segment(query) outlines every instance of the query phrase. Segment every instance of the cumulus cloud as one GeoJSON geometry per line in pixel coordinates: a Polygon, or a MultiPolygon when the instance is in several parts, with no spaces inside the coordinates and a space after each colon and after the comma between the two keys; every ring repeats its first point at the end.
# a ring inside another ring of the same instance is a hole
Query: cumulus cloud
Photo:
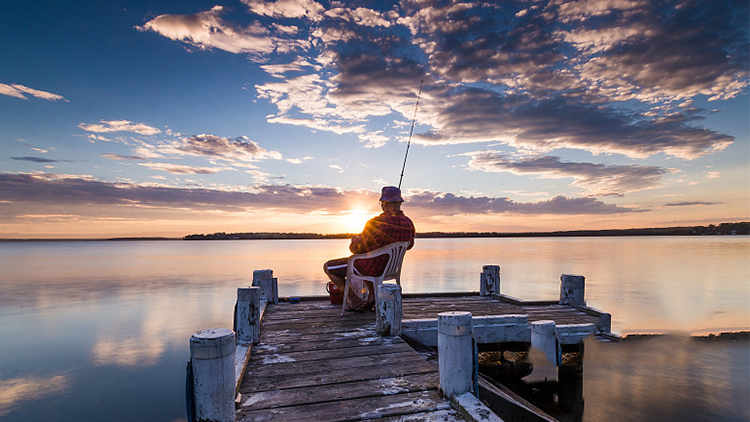
{"type": "Polygon", "coordinates": [[[433,131],[415,134],[415,141],[427,144],[447,144],[481,142],[501,142],[520,149],[543,152],[564,148],[582,149],[596,154],[607,153],[618,153],[637,158],[644,158],[655,154],[662,153],[686,159],[694,159],[725,148],[734,141],[733,137],[690,125],[696,118],[693,114],[675,113],[667,117],[652,117],[593,104],[585,104],[561,98],[537,100],[527,95],[504,95],[481,89],[450,90],[440,94],[439,105],[435,106],[427,102],[423,108],[434,126],[433,131]]]}
{"type": "Polygon", "coordinates": [[[282,158],[281,154],[275,151],[269,151],[262,148],[255,142],[244,136],[238,137],[233,139],[214,135],[202,134],[188,137],[182,139],[181,144],[176,146],[176,149],[184,153],[192,155],[221,158],[241,161],[243,160],[278,159],[282,158]]]}
{"type": "Polygon", "coordinates": [[[147,125],[143,123],[136,123],[126,120],[113,120],[109,121],[105,120],[101,120],[99,124],[90,124],[82,123],[78,125],[79,128],[89,132],[101,133],[124,132],[131,132],[146,136],[155,135],[162,132],[158,129],[147,125]]]}
{"type": "Polygon", "coordinates": [[[0,83],[0,95],[4,95],[26,100],[28,95],[38,98],[51,101],[63,100],[67,102],[63,96],[56,94],[28,87],[18,84],[6,84],[0,83]]]}
{"type": "Polygon", "coordinates": [[[592,86],[604,88],[615,99],[636,98],[648,102],[666,99],[678,99],[704,95],[712,99],[736,98],[748,85],[747,17],[748,6],[747,2],[692,0],[683,2],[676,7],[666,9],[659,3],[640,1],[619,2],[615,5],[607,2],[575,2],[561,5],[559,11],[563,21],[573,21],[577,29],[558,32],[563,39],[577,47],[585,60],[578,68],[583,79],[592,86]]]}
{"type": "Polygon", "coordinates": [[[660,185],[661,176],[671,170],[656,166],[620,165],[609,165],[593,163],[561,161],[559,157],[551,156],[538,156],[514,159],[496,151],[482,151],[466,154],[472,157],[467,166],[473,170],[488,172],[509,172],[521,175],[525,174],[536,175],[543,178],[572,178],[576,180],[571,185],[584,189],[589,195],[598,196],[614,195],[618,196],[637,191],[656,187],[660,185]]]}
{"type": "Polygon", "coordinates": [[[167,14],[158,16],[137,29],[144,31],[152,31],[170,39],[183,42],[203,50],[218,49],[232,53],[245,54],[259,59],[274,51],[289,51],[299,48],[307,48],[307,40],[282,39],[273,35],[273,29],[286,37],[292,33],[287,26],[264,26],[256,22],[246,26],[236,25],[225,21],[221,16],[225,11],[224,7],[218,5],[207,11],[185,15],[171,15],[167,14]]]}
{"type": "Polygon", "coordinates": [[[322,13],[325,10],[323,6],[313,0],[278,0],[274,1],[256,0],[241,0],[254,13],[265,16],[283,18],[306,18],[315,21],[319,20],[322,13]]]}
{"type": "Polygon", "coordinates": [[[369,124],[374,117],[389,116],[410,121],[419,80],[426,81],[419,122],[430,129],[417,134],[415,141],[426,145],[500,142],[519,150],[540,153],[566,148],[643,158],[659,153],[690,160],[725,149],[735,138],[698,126],[704,111],[693,108],[692,100],[702,97],[717,100],[737,97],[748,90],[748,3],[734,0],[689,0],[668,4],[639,0],[465,2],[408,0],[373,9],[338,1],[325,5],[311,0],[243,1],[255,19],[247,28],[232,24],[219,17],[226,11],[219,6],[193,15],[163,15],[147,23],[144,28],[193,45],[252,55],[273,80],[256,84],[257,95],[275,105],[279,111],[266,117],[268,122],[297,125],[340,134],[355,133],[368,147],[382,146],[385,141],[369,124]],[[253,48],[241,48],[243,35],[251,36],[253,48]]]}
{"type": "MultiPolygon", "coordinates": [[[[206,210],[245,211],[253,209],[271,210],[279,209],[302,214],[312,212],[331,212],[349,209],[351,202],[374,203],[379,196],[378,192],[350,191],[324,186],[257,185],[243,191],[199,188],[190,189],[129,183],[110,183],[82,177],[46,174],[0,174],[0,197],[18,204],[33,203],[71,205],[101,205],[160,206],[178,207],[184,210],[206,210]]],[[[464,196],[447,193],[423,191],[408,194],[406,198],[411,209],[427,211],[430,215],[481,214],[499,214],[504,213],[527,215],[554,214],[577,215],[620,214],[642,211],[604,203],[592,198],[571,198],[560,196],[536,202],[523,203],[504,198],[464,196]]]]}

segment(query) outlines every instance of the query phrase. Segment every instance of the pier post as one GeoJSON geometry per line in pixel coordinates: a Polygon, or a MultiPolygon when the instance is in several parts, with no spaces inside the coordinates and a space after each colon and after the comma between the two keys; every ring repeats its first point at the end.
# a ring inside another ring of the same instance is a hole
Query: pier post
{"type": "Polygon", "coordinates": [[[483,268],[480,279],[480,296],[489,296],[500,293],[500,267],[497,265],[484,265],[483,268]]]}
{"type": "Polygon", "coordinates": [[[438,314],[438,357],[440,390],[449,397],[472,391],[474,368],[474,350],[472,332],[472,314],[468,312],[451,311],[438,314]]]}
{"type": "Polygon", "coordinates": [[[241,288],[237,289],[238,298],[237,299],[237,310],[235,316],[235,326],[237,341],[241,343],[258,343],[260,331],[260,305],[261,287],[253,286],[255,287],[241,288]]]}
{"type": "Polygon", "coordinates": [[[561,274],[560,299],[559,303],[562,305],[567,305],[576,308],[581,306],[585,306],[585,276],[575,275],[561,274]]]}
{"type": "Polygon", "coordinates": [[[278,303],[278,298],[277,279],[273,279],[273,270],[269,269],[253,270],[253,279],[252,286],[259,286],[261,289],[261,300],[266,300],[270,303],[278,303]]]}
{"type": "Polygon", "coordinates": [[[377,332],[382,336],[399,336],[401,333],[402,307],[402,291],[400,286],[396,284],[381,284],[378,288],[377,294],[376,323],[377,332]]]}
{"type": "Polygon", "coordinates": [[[531,322],[531,347],[543,351],[550,363],[555,366],[560,366],[560,360],[561,356],[558,352],[558,345],[556,337],[556,325],[555,321],[549,320],[541,320],[537,321],[531,322]]]}
{"type": "Polygon", "coordinates": [[[219,328],[202,330],[195,333],[191,336],[190,345],[195,405],[195,420],[217,422],[234,422],[236,416],[235,411],[236,380],[235,369],[235,351],[236,345],[235,334],[232,330],[219,328]]]}

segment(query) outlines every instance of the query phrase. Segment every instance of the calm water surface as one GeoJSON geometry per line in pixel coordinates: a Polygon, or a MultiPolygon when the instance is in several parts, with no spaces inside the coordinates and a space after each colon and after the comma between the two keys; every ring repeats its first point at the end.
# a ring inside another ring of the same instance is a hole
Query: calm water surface
{"type": "MultiPolygon", "coordinates": [[[[322,263],[328,258],[347,255],[347,240],[273,240],[265,241],[218,241],[44,242],[0,243],[0,421],[184,421],[184,366],[189,356],[189,335],[204,327],[232,327],[231,313],[237,288],[250,284],[253,269],[272,268],[279,281],[280,296],[325,295],[322,263]]],[[[556,299],[559,294],[559,278],[562,273],[586,275],[586,300],[590,306],[612,313],[613,330],[619,334],[665,332],[699,333],[750,330],[750,237],[658,237],[499,239],[419,239],[416,248],[407,254],[402,283],[405,292],[477,291],[482,264],[501,265],[502,293],[525,299],[556,299]]],[[[747,342],[701,344],[652,340],[633,346],[629,343],[588,347],[584,375],[585,420],[673,420],[720,421],[748,420],[750,353],[747,342]]]]}

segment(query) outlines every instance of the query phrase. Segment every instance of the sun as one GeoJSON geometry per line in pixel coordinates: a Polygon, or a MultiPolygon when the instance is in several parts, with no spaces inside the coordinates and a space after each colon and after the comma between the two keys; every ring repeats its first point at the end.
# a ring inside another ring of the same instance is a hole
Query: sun
{"type": "Polygon", "coordinates": [[[364,209],[353,209],[342,212],[341,219],[339,226],[344,233],[360,233],[368,220],[374,216],[374,212],[364,209]]]}

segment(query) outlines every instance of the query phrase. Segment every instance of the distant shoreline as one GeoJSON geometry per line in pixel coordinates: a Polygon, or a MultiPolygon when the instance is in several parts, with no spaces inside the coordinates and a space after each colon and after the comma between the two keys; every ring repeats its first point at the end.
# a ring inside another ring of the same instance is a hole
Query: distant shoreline
{"type": "MultiPolygon", "coordinates": [[[[524,232],[514,233],[492,232],[435,232],[417,233],[416,238],[512,238],[535,237],[575,237],[626,236],[694,236],[717,235],[750,235],[750,222],[739,222],[737,223],[721,223],[717,225],[682,227],[627,229],[583,230],[543,232],[524,232]]],[[[349,239],[354,233],[327,234],[309,233],[252,232],[242,233],[227,233],[221,232],[210,234],[193,234],[182,237],[123,237],[101,238],[0,238],[0,242],[64,241],[151,241],[174,240],[248,240],[301,239],[349,239]]]]}

